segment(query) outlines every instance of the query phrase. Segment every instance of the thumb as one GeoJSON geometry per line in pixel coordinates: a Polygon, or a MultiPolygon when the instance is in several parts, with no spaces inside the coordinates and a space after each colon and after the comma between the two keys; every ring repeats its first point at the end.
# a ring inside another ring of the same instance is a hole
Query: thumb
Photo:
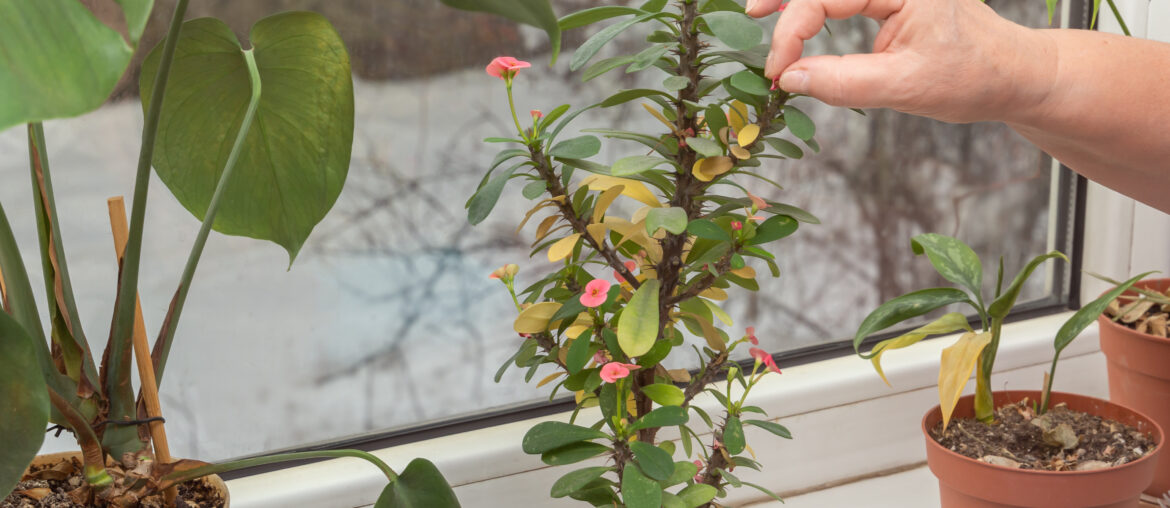
{"type": "Polygon", "coordinates": [[[809,95],[831,105],[859,108],[893,107],[906,97],[902,91],[909,88],[904,81],[903,65],[898,55],[887,53],[872,54],[855,54],[840,56],[826,55],[803,58],[788,66],[781,74],[778,84],[784,91],[809,95]]]}

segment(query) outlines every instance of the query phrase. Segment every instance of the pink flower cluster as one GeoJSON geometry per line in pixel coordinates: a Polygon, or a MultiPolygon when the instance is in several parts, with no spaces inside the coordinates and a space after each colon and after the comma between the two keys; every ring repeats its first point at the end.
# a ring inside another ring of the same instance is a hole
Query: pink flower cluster
{"type": "Polygon", "coordinates": [[[754,347],[749,349],[750,355],[755,359],[756,363],[761,363],[770,371],[780,374],[781,372],[771,355],[765,351],[759,348],[754,347]]]}

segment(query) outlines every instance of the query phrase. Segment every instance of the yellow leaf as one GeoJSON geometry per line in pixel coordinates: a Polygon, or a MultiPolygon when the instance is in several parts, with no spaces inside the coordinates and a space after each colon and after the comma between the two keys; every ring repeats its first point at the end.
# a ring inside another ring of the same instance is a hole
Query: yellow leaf
{"type": "Polygon", "coordinates": [[[757,274],[755,270],[750,266],[745,266],[738,269],[730,270],[730,273],[738,277],[748,279],[754,279],[757,274]]]}
{"type": "Polygon", "coordinates": [[[727,326],[731,326],[734,324],[731,317],[718,305],[708,300],[700,299],[701,302],[711,311],[714,316],[727,326]]]}
{"type": "Polygon", "coordinates": [[[668,371],[670,378],[675,382],[685,383],[691,381],[691,375],[688,369],[673,369],[668,371]]]}
{"type": "Polygon", "coordinates": [[[560,219],[561,215],[557,214],[545,218],[539,225],[536,231],[535,238],[540,239],[546,237],[551,227],[560,219]]]}
{"type": "Polygon", "coordinates": [[[553,243],[548,250],[548,258],[550,262],[557,262],[569,256],[580,239],[581,233],[575,233],[553,243]]]}
{"type": "Polygon", "coordinates": [[[711,299],[711,300],[720,301],[726,300],[728,296],[726,292],[720,288],[714,287],[710,287],[699,294],[699,296],[711,299]]]}
{"type": "Polygon", "coordinates": [[[886,351],[908,347],[922,340],[929,335],[937,335],[949,333],[961,330],[971,330],[966,318],[962,313],[953,312],[944,315],[932,322],[900,336],[882,341],[875,345],[871,351],[871,362],[878,373],[886,384],[890,385],[880,364],[881,357],[886,351]]]}
{"type": "Polygon", "coordinates": [[[606,216],[603,222],[613,231],[617,232],[620,237],[618,241],[614,243],[615,248],[627,241],[633,242],[646,250],[648,259],[653,260],[661,259],[662,253],[661,245],[657,242],[652,240],[646,233],[644,223],[632,223],[621,218],[612,216],[606,216]]]}
{"type": "Polygon", "coordinates": [[[601,223],[608,208],[619,195],[621,195],[625,188],[625,185],[615,185],[601,193],[596,202],[593,213],[593,223],[601,223]]]}
{"type": "Polygon", "coordinates": [[[744,127],[738,131],[737,137],[737,141],[740,147],[746,147],[755,142],[760,133],[760,129],[759,125],[753,124],[742,126],[744,127]]]}
{"type": "Polygon", "coordinates": [[[730,144],[729,140],[731,131],[730,127],[724,127],[719,130],[718,136],[725,146],[730,144]]]}
{"type": "Polygon", "coordinates": [[[735,145],[731,145],[730,150],[731,154],[735,156],[738,159],[742,160],[746,160],[751,158],[751,154],[747,149],[735,145]]]}
{"type": "MultiPolygon", "coordinates": [[[[571,339],[575,339],[585,331],[591,328],[593,324],[593,319],[588,313],[582,312],[576,317],[574,321],[565,331],[565,335],[571,339]]],[[[561,349],[567,351],[567,346],[561,349]]]]}
{"type": "Polygon", "coordinates": [[[519,333],[534,334],[548,332],[550,318],[562,307],[562,304],[557,302],[541,302],[533,305],[525,309],[519,314],[514,323],[514,330],[519,333]]]}
{"type": "Polygon", "coordinates": [[[559,377],[566,374],[566,371],[557,371],[542,379],[536,386],[538,388],[545,385],[559,377]]]}
{"type": "Polygon", "coordinates": [[[595,407],[599,405],[599,399],[591,393],[586,395],[583,391],[578,391],[574,393],[576,401],[582,408],[595,407]]]}
{"type": "Polygon", "coordinates": [[[956,343],[942,351],[940,363],[939,382],[939,395],[944,427],[945,431],[952,413],[965,386],[973,371],[982,351],[991,340],[991,332],[967,332],[960,337],[956,343]]]}
{"type": "Polygon", "coordinates": [[[672,123],[661,113],[648,104],[646,103],[642,103],[642,106],[652,115],[657,119],[668,127],[671,131],[680,137],[683,137],[677,131],[673,123],[672,123]]]}
{"type": "Polygon", "coordinates": [[[708,345],[713,349],[721,352],[726,351],[726,344],[722,336],[710,321],[696,314],[684,312],[682,315],[695,321],[701,328],[705,339],[708,345]]]}
{"type": "Polygon", "coordinates": [[[738,134],[749,121],[748,109],[746,104],[738,100],[735,100],[731,102],[728,113],[728,122],[733,131],[738,134]]]}
{"type": "Polygon", "coordinates": [[[751,454],[752,458],[758,460],[754,451],[751,447],[751,446],[745,443],[745,447],[747,451],[751,454]]]}
{"type": "Polygon", "coordinates": [[[734,166],[734,162],[730,157],[722,156],[701,159],[695,162],[691,173],[698,179],[705,182],[709,182],[716,177],[730,171],[734,166]]]}
{"type": "Polygon", "coordinates": [[[563,229],[571,229],[571,224],[566,223],[555,227],[547,231],[540,235],[536,236],[531,246],[533,248],[538,244],[545,240],[548,236],[559,231],[563,229]]]}
{"type": "Polygon", "coordinates": [[[598,191],[606,190],[617,185],[624,185],[625,187],[622,194],[653,207],[661,207],[663,206],[649,189],[641,182],[634,180],[604,175],[598,175],[594,174],[588,176],[581,181],[581,185],[586,186],[591,190],[598,191]]]}
{"type": "Polygon", "coordinates": [[[597,223],[586,225],[586,229],[590,236],[599,244],[603,241],[608,230],[607,224],[597,223]]]}
{"type": "Polygon", "coordinates": [[[516,233],[518,234],[526,224],[531,217],[538,211],[549,206],[555,206],[556,202],[550,199],[546,199],[539,203],[527,212],[524,218],[516,229],[516,233]]]}

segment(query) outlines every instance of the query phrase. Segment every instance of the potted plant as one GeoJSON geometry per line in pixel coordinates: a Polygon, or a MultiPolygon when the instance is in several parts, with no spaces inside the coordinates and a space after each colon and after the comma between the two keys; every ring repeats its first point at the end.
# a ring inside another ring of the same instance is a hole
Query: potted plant
{"type": "MultiPolygon", "coordinates": [[[[348,55],[334,28],[322,16],[303,12],[280,13],[254,25],[247,51],[223,22],[209,18],[182,22],[188,1],[178,1],[165,39],[144,62],[141,84],[145,120],[129,225],[119,200],[112,200],[110,209],[120,275],[108,344],[99,363],[83,330],[72,291],[41,120],[82,114],[101,106],[128,64],[133,47],[75,0],[0,0],[0,47],[8,71],[0,82],[0,129],[27,123],[30,168],[47,296],[48,334],[44,328],[25,267],[5,214],[0,207],[0,449],[0,494],[46,499],[44,487],[13,489],[27,472],[38,478],[81,475],[63,495],[76,505],[134,507],[160,496],[173,506],[174,488],[186,481],[242,467],[306,458],[357,457],[370,461],[387,476],[387,484],[376,506],[459,506],[450,488],[432,463],[417,458],[399,475],[374,455],[350,449],[276,455],[219,464],[169,458],[156,395],[199,258],[211,230],[273,241],[285,247],[292,261],[311,231],[334,204],[348,170],[353,128],[353,95],[348,55]],[[148,183],[151,166],[177,199],[203,222],[152,352],[147,345],[137,290],[148,183]],[[81,452],[54,465],[35,458],[49,422],[75,435],[81,452]],[[143,387],[137,396],[131,382],[132,356],[136,356],[143,387]]],[[[153,5],[151,0],[120,0],[130,42],[136,45],[153,5]]],[[[227,506],[226,492],[202,500],[227,506]]]]}
{"type": "Polygon", "coordinates": [[[940,404],[925,415],[922,425],[930,468],[939,479],[943,507],[1008,506],[1049,507],[1089,506],[1128,507],[1136,505],[1143,490],[1151,483],[1163,440],[1162,430],[1153,420],[1134,410],[1094,398],[1051,391],[1058,360],[1063,349],[1104,311],[1107,305],[1144,275],[1130,279],[1074,313],[1055,335],[1053,360],[1041,390],[992,392],[991,376],[1004,324],[1027,278],[1048,259],[1067,259],[1057,251],[1033,258],[1005,287],[1003,261],[999,264],[994,293],[984,299],[982,263],[972,249],[957,239],[935,234],[914,236],[911,245],[915,254],[925,254],[938,273],[961,288],[934,288],[911,292],[882,304],[864,319],[853,341],[859,356],[870,360],[884,381],[879,359],[890,350],[907,347],[931,335],[965,331],[954,344],[942,351],[939,376],[940,404]],[[975,311],[979,331],[973,330],[964,314],[951,312],[906,334],[876,343],[868,354],[860,351],[864,338],[902,322],[953,304],[967,305],[975,311]],[[961,398],[962,391],[974,370],[976,379],[976,393],[961,398]]]}
{"type": "MultiPolygon", "coordinates": [[[[1165,429],[1170,427],[1170,339],[1167,339],[1166,310],[1170,308],[1170,278],[1142,280],[1111,302],[1103,315],[1098,318],[1101,348],[1107,359],[1110,400],[1145,413],[1165,429]]],[[[1154,481],[1146,492],[1155,496],[1170,492],[1170,462],[1165,454],[1160,459],[1154,481]]],[[[1115,284],[1111,279],[1100,277],[1115,284]]]]}
{"type": "Polygon", "coordinates": [[[502,198],[506,184],[519,179],[522,197],[533,204],[517,230],[534,225],[533,254],[554,264],[548,272],[524,278],[516,264],[505,265],[491,275],[503,283],[516,307],[517,350],[496,376],[515,365],[531,380],[543,368],[552,370],[537,383],[576,394],[577,408],[569,422],[539,422],[525,435],[521,448],[550,465],[568,465],[594,458],[593,465],[566,472],[549,490],[553,497],[569,497],[599,506],[674,507],[716,506],[731,487],[751,486],[775,497],[768,489],[738,479],[737,467],[759,469],[744,434],[751,426],[787,439],[789,432],[746,398],[768,372],[779,372],[771,355],[758,348],[754,328],[736,328],[721,305],[732,285],[757,291],[759,273],[747,261],[778,276],[776,258],[765,247],[794,233],[800,222],[817,223],[814,216],[793,206],[758,197],[742,186],[753,179],[779,187],[760,168],[762,160],[800,156],[794,140],[816,150],[813,122],[762,74],[766,49],[761,28],[735,1],[651,0],[637,7],[603,6],[572,13],[557,20],[546,1],[486,2],[443,0],[457,7],[491,12],[545,28],[554,39],[554,60],[560,31],[614,19],[575,50],[569,66],[588,80],[610,71],[660,73],[657,87],[618,91],[599,104],[572,108],[568,104],[519,116],[513,91],[531,65],[506,56],[489,63],[487,73],[503,81],[514,126],[504,136],[486,140],[504,145],[467,204],[470,223],[480,223],[502,198]],[[636,111],[659,122],[645,133],[594,127],[573,138],[563,134],[570,124],[589,109],[614,107],[634,101],[636,111]],[[591,62],[600,49],[620,33],[639,26],[649,34],[641,51],[591,62]],[[614,140],[630,154],[613,160],[597,161],[603,139],[614,140]],[[698,360],[698,371],[666,368],[667,362],[683,355],[698,360]],[[721,407],[721,414],[711,414],[692,402],[704,393],[721,407]],[[600,419],[581,422],[581,408],[599,407],[600,419]]]}

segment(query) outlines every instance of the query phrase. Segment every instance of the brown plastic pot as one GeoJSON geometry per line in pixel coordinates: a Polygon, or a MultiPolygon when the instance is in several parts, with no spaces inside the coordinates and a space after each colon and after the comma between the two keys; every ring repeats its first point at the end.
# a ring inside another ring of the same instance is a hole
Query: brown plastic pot
{"type": "MultiPolygon", "coordinates": [[[[29,467],[23,473],[27,475],[33,466],[38,466],[49,465],[75,458],[80,461],[83,460],[80,450],[73,452],[62,452],[50,454],[40,455],[34,458],[29,467]]],[[[208,475],[198,479],[198,481],[203,481],[218,493],[224,503],[217,508],[229,508],[230,505],[229,492],[225,483],[218,475],[208,475]]]]}
{"type": "MultiPolygon", "coordinates": [[[[1152,482],[1157,457],[1162,449],[1163,431],[1151,418],[1108,401],[1074,394],[1052,392],[1051,404],[1066,403],[1070,408],[1126,424],[1150,435],[1159,445],[1153,452],[1137,460],[1117,467],[1090,471],[1055,472],[1017,469],[994,465],[963,456],[940,445],[928,432],[942,420],[940,407],[936,406],[923,417],[922,428],[926,442],[928,466],[939,481],[942,508],[998,508],[1015,507],[1038,508],[1133,508],[1138,506],[1142,491],[1152,482]]],[[[1005,391],[994,393],[994,404],[998,407],[1025,399],[1039,401],[1040,391],[1005,391]]],[[[959,399],[953,418],[973,418],[973,394],[959,399]]]]}
{"type": "MultiPolygon", "coordinates": [[[[1115,322],[1103,315],[1099,318],[1100,346],[1107,359],[1110,399],[1115,402],[1134,409],[1147,415],[1164,428],[1170,428],[1170,339],[1145,334],[1115,322]]],[[[1146,492],[1159,497],[1170,490],[1170,454],[1162,454],[1152,484],[1146,492]]],[[[1165,278],[1140,281],[1134,286],[1164,292],[1170,285],[1170,279],[1165,278]]]]}

